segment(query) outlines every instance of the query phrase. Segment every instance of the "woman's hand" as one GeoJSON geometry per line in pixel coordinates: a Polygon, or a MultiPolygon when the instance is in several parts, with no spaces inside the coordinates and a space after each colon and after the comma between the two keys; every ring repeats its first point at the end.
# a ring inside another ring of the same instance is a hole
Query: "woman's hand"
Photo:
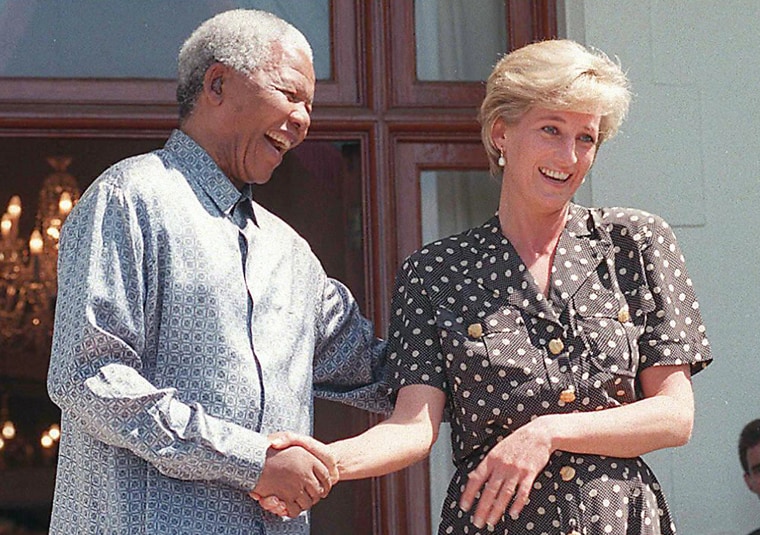
{"type": "Polygon", "coordinates": [[[482,490],[474,516],[473,523],[479,528],[483,528],[485,524],[492,526],[497,524],[511,502],[510,515],[515,520],[528,500],[530,491],[537,476],[547,464],[553,451],[550,435],[545,427],[539,422],[539,418],[517,430],[499,442],[470,474],[468,482],[460,500],[460,507],[465,511],[469,511],[478,492],[482,490]]]}
{"type": "MultiPolygon", "coordinates": [[[[447,397],[442,390],[428,385],[409,385],[400,389],[392,416],[355,437],[334,442],[327,446],[310,437],[286,432],[269,436],[273,449],[292,447],[301,447],[314,454],[330,467],[329,478],[333,485],[340,479],[348,480],[379,476],[404,468],[426,457],[437,437],[447,397]]],[[[266,510],[282,516],[283,509],[275,497],[252,493],[251,496],[258,501],[266,510]]]]}
{"type": "Polygon", "coordinates": [[[249,496],[258,502],[263,509],[271,513],[281,517],[288,517],[288,511],[287,506],[284,501],[275,496],[262,497],[254,491],[250,491],[249,496]]]}
{"type": "Polygon", "coordinates": [[[469,480],[459,504],[466,511],[470,510],[478,492],[482,489],[474,520],[475,525],[482,528],[484,522],[495,526],[511,501],[510,516],[516,517],[527,502],[533,483],[555,450],[618,457],[632,458],[659,449],[684,445],[688,440],[692,431],[694,408],[689,364],[678,365],[652,366],[640,372],[639,377],[645,398],[627,405],[598,411],[543,415],[520,428],[497,444],[469,476],[469,480]]]}
{"type": "Polygon", "coordinates": [[[292,446],[300,446],[307,450],[320,460],[328,469],[331,486],[335,485],[339,480],[338,461],[330,446],[308,435],[304,435],[286,431],[269,434],[268,439],[272,448],[282,450],[292,446]]]}

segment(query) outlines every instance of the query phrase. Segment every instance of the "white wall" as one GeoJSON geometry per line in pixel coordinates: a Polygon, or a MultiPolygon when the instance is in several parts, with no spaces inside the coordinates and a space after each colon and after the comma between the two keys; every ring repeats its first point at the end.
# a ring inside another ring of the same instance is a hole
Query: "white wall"
{"type": "Polygon", "coordinates": [[[636,96],[629,118],[618,137],[602,148],[594,170],[579,198],[585,204],[634,206],[661,214],[674,226],[697,291],[716,362],[694,378],[697,414],[693,439],[686,447],[647,456],[666,489],[681,535],[745,534],[760,525],[760,501],[745,488],[736,450],[737,437],[744,423],[760,416],[760,276],[760,31],[760,2],[750,0],[564,0],[566,36],[618,57],[629,75],[636,96]]]}

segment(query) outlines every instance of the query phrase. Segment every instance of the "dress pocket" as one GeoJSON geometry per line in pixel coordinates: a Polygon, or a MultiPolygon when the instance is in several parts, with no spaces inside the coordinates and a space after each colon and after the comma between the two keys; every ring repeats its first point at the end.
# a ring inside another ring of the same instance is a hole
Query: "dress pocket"
{"type": "Polygon", "coordinates": [[[544,360],[541,352],[531,344],[526,331],[521,322],[519,311],[503,308],[493,314],[481,317],[459,315],[446,308],[439,308],[436,313],[436,321],[451,387],[451,393],[456,419],[473,439],[482,440],[494,437],[527,422],[532,414],[529,409],[537,403],[544,385],[548,384],[544,360]]]}
{"type": "Polygon", "coordinates": [[[611,399],[619,403],[626,403],[638,399],[636,379],[640,363],[639,340],[644,331],[647,315],[655,309],[647,286],[643,285],[621,293],[606,289],[598,291],[579,292],[574,298],[575,327],[585,345],[589,365],[588,372],[592,387],[604,389],[611,399]]]}
{"type": "Polygon", "coordinates": [[[587,347],[589,357],[593,365],[602,370],[606,370],[623,375],[635,375],[638,369],[639,359],[638,340],[643,333],[647,315],[655,309],[647,286],[643,285],[620,294],[607,289],[579,292],[574,298],[575,327],[587,347]]]}
{"type": "Polygon", "coordinates": [[[542,362],[541,355],[531,344],[527,331],[523,325],[519,310],[503,308],[496,313],[481,317],[477,316],[471,317],[460,315],[444,307],[439,307],[436,311],[436,323],[445,360],[451,364],[461,360],[471,362],[479,367],[491,369],[491,373],[496,373],[501,377],[526,375],[526,369],[542,362]]]}

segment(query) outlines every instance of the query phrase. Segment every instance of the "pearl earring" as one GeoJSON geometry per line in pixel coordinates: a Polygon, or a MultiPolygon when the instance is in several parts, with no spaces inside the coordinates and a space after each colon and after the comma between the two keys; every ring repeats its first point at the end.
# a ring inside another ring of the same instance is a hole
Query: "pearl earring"
{"type": "Polygon", "coordinates": [[[506,165],[506,161],[503,154],[503,152],[500,148],[500,155],[497,162],[498,164],[498,166],[503,167],[506,165]]]}

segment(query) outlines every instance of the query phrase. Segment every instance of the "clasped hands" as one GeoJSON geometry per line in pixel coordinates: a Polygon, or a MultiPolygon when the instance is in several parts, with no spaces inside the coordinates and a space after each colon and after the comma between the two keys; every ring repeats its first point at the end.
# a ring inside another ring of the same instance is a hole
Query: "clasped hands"
{"type": "Polygon", "coordinates": [[[309,509],[328,495],[334,484],[338,482],[339,476],[337,466],[337,460],[328,446],[312,437],[289,432],[282,432],[269,435],[270,446],[262,473],[256,487],[249,494],[253,499],[257,500],[264,509],[275,514],[292,518],[309,509]]]}

